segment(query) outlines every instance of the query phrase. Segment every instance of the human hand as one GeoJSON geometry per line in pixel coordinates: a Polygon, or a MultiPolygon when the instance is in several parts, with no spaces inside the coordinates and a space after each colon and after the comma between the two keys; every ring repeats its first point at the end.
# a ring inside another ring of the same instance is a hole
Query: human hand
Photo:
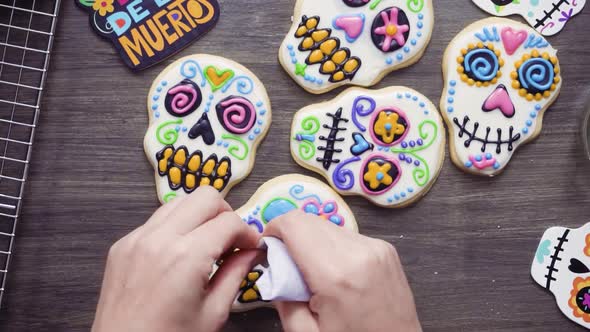
{"type": "Polygon", "coordinates": [[[258,254],[256,247],[260,239],[259,234],[246,225],[224,200],[219,193],[210,187],[201,187],[190,195],[176,199],[158,209],[146,223],[114,244],[110,249],[98,307],[92,331],[97,332],[131,331],[152,332],[172,331],[179,332],[189,331],[210,332],[219,330],[227,320],[231,307],[243,278],[254,264],[258,254]],[[224,258],[224,263],[210,281],[209,277],[214,263],[225,253],[236,247],[243,249],[224,258]]]}
{"type": "Polygon", "coordinates": [[[367,237],[338,227],[317,217],[296,211],[273,220],[265,230],[264,236],[272,236],[282,239],[302,274],[312,294],[310,303],[296,303],[280,302],[276,304],[285,332],[340,332],[347,331],[362,332],[421,331],[412,293],[395,248],[387,242],[367,237]]]}

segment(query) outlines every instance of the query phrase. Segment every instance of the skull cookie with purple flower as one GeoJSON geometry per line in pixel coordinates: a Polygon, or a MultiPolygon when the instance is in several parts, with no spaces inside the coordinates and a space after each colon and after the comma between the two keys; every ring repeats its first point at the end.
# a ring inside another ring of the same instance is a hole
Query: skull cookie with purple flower
{"type": "Polygon", "coordinates": [[[475,23],[467,27],[452,40],[445,53],[443,61],[444,87],[441,103],[441,111],[449,129],[451,158],[458,167],[468,172],[479,175],[492,176],[504,170],[516,150],[522,145],[531,141],[540,134],[544,112],[549,108],[558,96],[562,83],[557,52],[542,36],[528,26],[511,20],[499,18],[489,18],[475,23]]]}
{"type": "Polygon", "coordinates": [[[311,93],[320,94],[343,85],[371,86],[377,83],[389,72],[412,65],[420,59],[430,41],[434,22],[433,5],[431,0],[297,0],[292,25],[279,50],[279,59],[284,68],[297,83],[311,93]]]}
{"type": "MultiPolygon", "coordinates": [[[[358,88],[348,89],[334,99],[323,103],[309,106],[296,113],[293,121],[291,139],[291,152],[297,163],[324,176],[337,191],[344,195],[361,195],[377,205],[385,207],[404,207],[416,201],[427,193],[436,180],[443,163],[444,156],[445,132],[441,117],[433,104],[424,96],[413,90],[402,87],[391,87],[379,90],[369,90],[358,88]]],[[[327,216],[325,218],[331,220],[330,212],[336,212],[329,206],[320,206],[316,204],[308,208],[327,216]]]]}

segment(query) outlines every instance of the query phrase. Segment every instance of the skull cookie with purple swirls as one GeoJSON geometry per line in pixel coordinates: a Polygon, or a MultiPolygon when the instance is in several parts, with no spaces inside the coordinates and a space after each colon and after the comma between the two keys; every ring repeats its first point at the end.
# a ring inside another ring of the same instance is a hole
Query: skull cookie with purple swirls
{"type": "Polygon", "coordinates": [[[445,53],[443,61],[444,89],[441,101],[441,111],[449,129],[451,158],[458,167],[470,173],[479,175],[492,176],[502,172],[519,146],[531,141],[540,134],[544,112],[550,107],[559,94],[562,83],[557,52],[542,36],[528,26],[511,20],[499,18],[489,18],[475,23],[467,27],[452,40],[445,53]]]}

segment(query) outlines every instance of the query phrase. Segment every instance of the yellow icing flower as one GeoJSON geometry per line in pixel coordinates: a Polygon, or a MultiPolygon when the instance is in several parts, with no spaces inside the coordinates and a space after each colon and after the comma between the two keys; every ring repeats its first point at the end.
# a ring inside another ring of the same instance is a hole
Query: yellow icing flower
{"type": "Polygon", "coordinates": [[[578,276],[573,282],[573,288],[570,294],[571,296],[568,304],[573,311],[574,316],[578,318],[582,318],[586,322],[590,322],[590,278],[584,279],[578,276]]]}
{"type": "Polygon", "coordinates": [[[114,8],[113,4],[114,0],[96,0],[93,5],[93,9],[98,12],[100,16],[104,16],[108,13],[114,12],[114,8]]]}
{"type": "Polygon", "coordinates": [[[393,179],[388,173],[391,168],[391,164],[387,163],[381,166],[377,162],[371,161],[368,165],[368,169],[364,176],[364,180],[369,183],[370,189],[375,190],[381,185],[389,186],[393,183],[393,179]]]}
{"type": "Polygon", "coordinates": [[[399,115],[394,112],[390,113],[384,112],[380,112],[374,126],[374,131],[376,135],[380,136],[382,141],[387,144],[391,144],[394,140],[397,135],[402,135],[405,131],[406,127],[402,124],[398,123],[399,119],[399,115]]]}

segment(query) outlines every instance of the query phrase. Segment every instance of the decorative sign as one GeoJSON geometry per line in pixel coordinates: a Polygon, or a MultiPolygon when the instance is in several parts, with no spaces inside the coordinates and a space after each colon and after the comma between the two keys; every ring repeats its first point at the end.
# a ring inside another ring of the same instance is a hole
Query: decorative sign
{"type": "Polygon", "coordinates": [[[74,0],[77,5],[89,13],[91,26],[101,36],[111,41],[119,52],[125,63],[135,72],[151,66],[178,52],[190,43],[203,35],[213,28],[219,18],[220,8],[217,0],[74,0]]]}

